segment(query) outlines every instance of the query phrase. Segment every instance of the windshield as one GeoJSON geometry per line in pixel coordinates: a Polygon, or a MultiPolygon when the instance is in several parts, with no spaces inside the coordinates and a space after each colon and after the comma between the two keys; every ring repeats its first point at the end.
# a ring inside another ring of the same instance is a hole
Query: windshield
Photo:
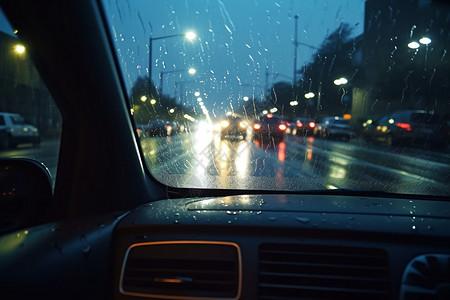
{"type": "Polygon", "coordinates": [[[447,48],[449,44],[449,6],[442,1],[404,0],[255,1],[219,0],[197,1],[120,1],[104,0],[103,3],[128,96],[130,114],[135,122],[143,157],[152,176],[165,185],[184,188],[237,189],[292,191],[344,189],[430,195],[449,195],[450,164],[449,137],[450,107],[448,103],[450,64],[447,48]],[[286,120],[323,120],[311,129],[292,127],[286,120]],[[234,114],[246,119],[241,128],[223,122],[234,114]],[[402,115],[415,110],[423,110],[425,115],[414,114],[404,121],[388,117],[397,114],[402,115]],[[263,122],[284,123],[269,130],[259,123],[263,122]],[[425,117],[428,123],[437,122],[439,126],[417,126],[425,117]],[[375,124],[374,117],[386,119],[386,123],[375,124]],[[342,124],[347,126],[330,126],[326,124],[342,124]]]}

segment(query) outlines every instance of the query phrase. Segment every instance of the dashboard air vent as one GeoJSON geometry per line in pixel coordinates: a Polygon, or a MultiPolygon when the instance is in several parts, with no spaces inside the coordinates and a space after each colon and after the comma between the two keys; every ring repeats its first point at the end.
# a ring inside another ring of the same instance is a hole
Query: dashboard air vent
{"type": "Polygon", "coordinates": [[[377,249],[344,247],[334,246],[283,244],[264,244],[260,246],[259,257],[259,299],[356,299],[387,299],[391,298],[389,278],[388,257],[385,251],[377,249]]]}
{"type": "Polygon", "coordinates": [[[236,244],[223,242],[180,241],[172,242],[155,242],[136,244],[128,249],[123,266],[120,281],[121,294],[139,296],[172,299],[197,299],[201,298],[218,299],[236,299],[240,296],[241,272],[241,257],[239,248],[236,244]]]}
{"type": "Polygon", "coordinates": [[[403,275],[401,291],[401,299],[405,300],[420,299],[450,299],[450,255],[442,254],[429,254],[416,257],[407,266],[403,275]]]}

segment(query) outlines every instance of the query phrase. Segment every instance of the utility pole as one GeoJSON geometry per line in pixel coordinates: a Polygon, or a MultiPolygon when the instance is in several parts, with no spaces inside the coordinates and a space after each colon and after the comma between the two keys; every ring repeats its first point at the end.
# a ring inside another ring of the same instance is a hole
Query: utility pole
{"type": "Polygon", "coordinates": [[[293,76],[293,86],[295,86],[297,81],[297,57],[298,39],[298,15],[295,15],[295,30],[294,49],[294,57],[293,76]]]}

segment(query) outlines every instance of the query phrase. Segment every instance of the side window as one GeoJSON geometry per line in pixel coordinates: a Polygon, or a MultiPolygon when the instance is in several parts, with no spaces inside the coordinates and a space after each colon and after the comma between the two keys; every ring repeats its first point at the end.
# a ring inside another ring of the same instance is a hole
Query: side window
{"type": "Polygon", "coordinates": [[[61,115],[37,70],[27,54],[27,46],[18,39],[18,31],[12,28],[0,7],[0,125],[3,125],[0,131],[0,158],[28,158],[36,160],[46,165],[54,180],[56,173],[62,120],[61,115]],[[18,128],[11,128],[11,123],[22,126],[18,128]],[[10,118],[11,122],[6,122],[6,117],[10,118]]]}

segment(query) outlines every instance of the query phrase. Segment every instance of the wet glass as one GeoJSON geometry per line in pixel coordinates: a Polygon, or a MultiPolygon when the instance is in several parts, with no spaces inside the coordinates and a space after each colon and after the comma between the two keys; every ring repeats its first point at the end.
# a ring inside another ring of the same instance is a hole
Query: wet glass
{"type": "Polygon", "coordinates": [[[449,196],[450,162],[449,139],[450,106],[446,97],[449,93],[448,77],[450,64],[448,52],[450,6],[441,1],[377,0],[281,1],[117,1],[103,0],[112,38],[129,98],[129,110],[135,122],[143,156],[152,175],[164,184],[175,187],[294,191],[340,189],[431,195],[449,196]],[[298,134],[295,121],[299,117],[317,122],[308,135],[298,134]],[[231,117],[246,119],[245,129],[222,122],[231,117]],[[412,114],[409,122],[391,118],[393,114],[412,114]],[[262,119],[278,125],[270,130],[261,130],[262,119]],[[437,126],[415,126],[423,120],[424,112],[428,123],[437,126]],[[153,125],[155,120],[161,120],[158,126],[153,125]]]}
{"type": "Polygon", "coordinates": [[[0,7],[0,158],[29,158],[44,164],[49,170],[54,183],[57,168],[62,122],[61,115],[54,101],[46,87],[33,63],[27,53],[27,46],[18,39],[18,31],[11,26],[0,7]]]}

